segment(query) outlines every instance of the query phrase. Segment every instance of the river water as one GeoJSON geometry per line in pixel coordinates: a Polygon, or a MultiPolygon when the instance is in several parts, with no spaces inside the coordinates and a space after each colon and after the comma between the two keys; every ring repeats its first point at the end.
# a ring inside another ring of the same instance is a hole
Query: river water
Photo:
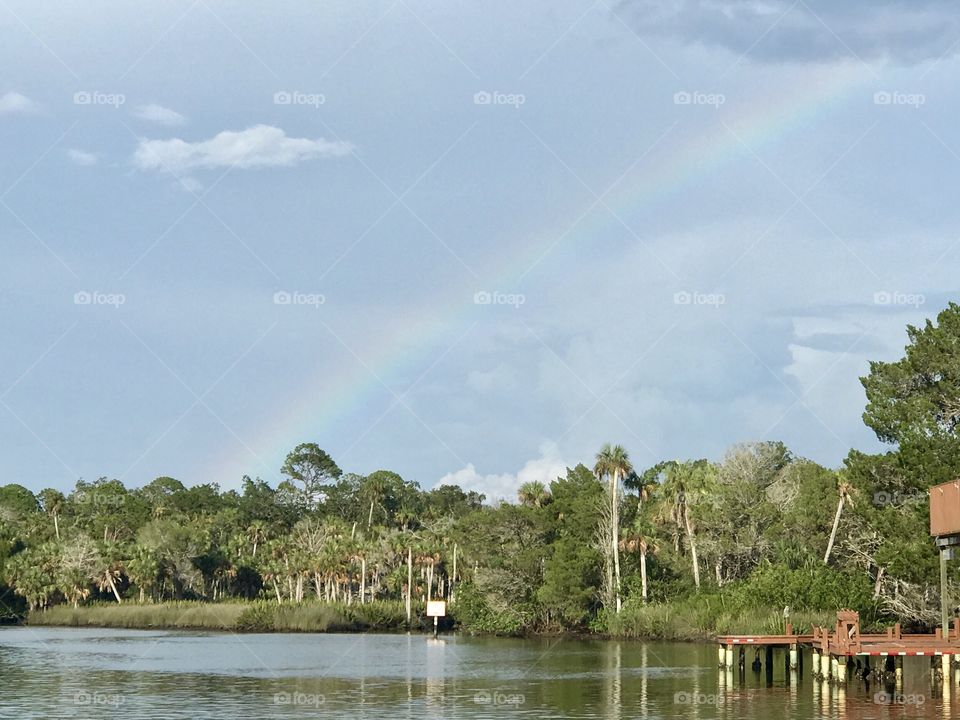
{"type": "Polygon", "coordinates": [[[718,672],[716,648],[710,645],[542,639],[522,640],[449,636],[436,640],[420,635],[386,634],[252,634],[13,627],[0,629],[0,717],[21,718],[292,718],[296,717],[391,718],[674,718],[723,719],[948,717],[959,710],[956,688],[946,701],[925,674],[929,659],[910,659],[901,695],[884,694],[884,688],[851,680],[843,691],[811,680],[808,669],[798,678],[791,678],[777,660],[772,683],[748,666],[745,674],[718,672]]]}

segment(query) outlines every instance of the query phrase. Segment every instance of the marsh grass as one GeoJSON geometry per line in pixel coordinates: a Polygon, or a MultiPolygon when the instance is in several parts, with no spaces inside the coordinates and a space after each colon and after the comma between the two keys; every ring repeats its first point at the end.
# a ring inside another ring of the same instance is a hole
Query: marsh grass
{"type": "Polygon", "coordinates": [[[247,632],[326,632],[400,629],[406,625],[403,602],[379,601],[362,605],[310,603],[279,605],[265,601],[247,602],[209,603],[180,601],[156,604],[95,604],[74,608],[62,605],[29,614],[26,624],[40,626],[96,627],[133,629],[199,629],[247,632]]]}
{"type": "MultiPolygon", "coordinates": [[[[637,602],[627,602],[619,616],[612,616],[607,619],[607,629],[610,635],[627,638],[690,641],[705,641],[721,634],[779,634],[784,632],[783,609],[758,606],[750,607],[732,606],[719,596],[706,595],[669,603],[653,603],[645,605],[637,602]]],[[[825,611],[799,611],[791,614],[790,620],[796,633],[806,633],[815,625],[833,627],[837,613],[825,611]]]]}

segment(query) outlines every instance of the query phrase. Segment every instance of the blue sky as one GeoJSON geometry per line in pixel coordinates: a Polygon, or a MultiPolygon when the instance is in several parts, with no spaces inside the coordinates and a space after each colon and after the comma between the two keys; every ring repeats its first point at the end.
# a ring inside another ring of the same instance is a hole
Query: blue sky
{"type": "Polygon", "coordinates": [[[556,1],[503,5],[419,2],[282,3],[264,11],[215,0],[157,3],[0,2],[0,290],[0,434],[0,481],[65,488],[105,474],[137,486],[159,475],[235,488],[245,473],[276,482],[285,453],[300,441],[317,441],[349,472],[390,468],[426,487],[448,480],[504,497],[525,479],[549,479],[566,465],[589,459],[605,440],[623,443],[641,468],[674,456],[719,458],[735,442],[780,438],[799,454],[836,467],[850,448],[879,447],[860,419],[865,399],[858,381],[870,360],[899,358],[907,325],[932,316],[955,296],[960,132],[956,125],[960,14],[947,2],[735,2],[556,1]]]}

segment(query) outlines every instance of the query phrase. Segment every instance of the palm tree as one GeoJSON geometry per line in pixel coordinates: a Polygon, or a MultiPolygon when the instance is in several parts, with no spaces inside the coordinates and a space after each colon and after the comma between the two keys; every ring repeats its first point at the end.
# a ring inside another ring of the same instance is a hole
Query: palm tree
{"type": "Polygon", "coordinates": [[[57,542],[61,540],[59,529],[59,517],[66,502],[65,497],[62,492],[52,489],[46,489],[40,492],[40,497],[44,511],[51,515],[54,525],[57,542]]]}
{"type": "Polygon", "coordinates": [[[653,554],[659,553],[659,547],[655,544],[653,529],[639,517],[633,527],[620,542],[621,549],[627,552],[639,553],[641,574],[641,582],[642,598],[645,603],[648,599],[647,558],[648,553],[653,554]]]}
{"type": "Polygon", "coordinates": [[[854,491],[852,485],[841,476],[838,479],[838,494],[839,498],[831,533],[824,557],[823,564],[828,564],[829,560],[835,541],[841,517],[845,504],[849,503],[852,507],[854,506],[853,495],[854,491]]]}
{"type": "Polygon", "coordinates": [[[120,550],[114,542],[110,541],[98,542],[98,556],[99,562],[96,566],[93,577],[95,583],[100,591],[104,592],[109,589],[119,605],[122,601],[115,582],[124,574],[124,568],[120,550]]]}
{"type": "Polygon", "coordinates": [[[252,546],[252,557],[256,557],[258,546],[264,542],[267,538],[267,529],[265,523],[261,521],[255,521],[246,530],[247,537],[252,546]]]}
{"type": "Polygon", "coordinates": [[[624,486],[629,489],[635,490],[638,495],[637,512],[641,512],[643,507],[644,502],[649,500],[658,485],[655,479],[661,472],[664,464],[661,464],[649,470],[642,475],[638,475],[635,471],[631,471],[624,479],[624,486]]]}
{"type": "Polygon", "coordinates": [[[388,489],[387,478],[382,470],[371,474],[365,478],[361,485],[360,492],[361,496],[369,501],[369,507],[367,528],[371,527],[372,523],[374,510],[377,505],[382,504],[388,489]]]}
{"type": "Polygon", "coordinates": [[[157,580],[160,568],[155,554],[145,547],[137,545],[133,554],[125,563],[127,575],[131,582],[139,588],[139,603],[144,603],[147,593],[152,593],[157,584],[157,580]]]}
{"type": "Polygon", "coordinates": [[[618,490],[621,479],[625,477],[633,470],[627,451],[620,445],[612,446],[607,442],[596,456],[595,473],[600,480],[606,476],[609,480],[611,516],[611,532],[610,545],[614,571],[614,588],[616,607],[616,611],[619,615],[621,607],[621,578],[619,556],[619,503],[618,490]]]}
{"type": "Polygon", "coordinates": [[[551,496],[549,491],[543,483],[538,481],[531,481],[522,484],[518,491],[518,498],[521,504],[527,506],[542,507],[550,500],[551,496]]]}
{"type": "Polygon", "coordinates": [[[672,523],[675,550],[679,552],[680,535],[685,533],[690,551],[694,583],[698,591],[700,587],[700,578],[694,524],[691,519],[690,509],[691,501],[700,493],[704,491],[707,480],[705,473],[709,471],[709,464],[704,460],[691,462],[673,463],[667,467],[666,476],[662,489],[664,498],[659,517],[662,522],[668,517],[672,523]]]}

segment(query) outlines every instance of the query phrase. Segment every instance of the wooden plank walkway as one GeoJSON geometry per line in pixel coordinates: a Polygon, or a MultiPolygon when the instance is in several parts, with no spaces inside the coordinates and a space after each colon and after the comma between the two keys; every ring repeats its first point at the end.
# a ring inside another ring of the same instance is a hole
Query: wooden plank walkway
{"type": "MultiPolygon", "coordinates": [[[[864,634],[860,633],[859,614],[853,611],[838,611],[836,627],[831,630],[815,626],[810,634],[795,634],[790,623],[786,623],[784,635],[717,635],[719,667],[731,670],[738,664],[742,669],[745,664],[744,649],[755,646],[758,654],[755,663],[759,661],[760,648],[764,648],[768,674],[772,669],[775,649],[783,652],[784,665],[788,671],[802,670],[804,649],[810,651],[814,676],[841,682],[846,682],[848,665],[853,668],[856,657],[883,657],[886,670],[895,674],[899,683],[902,676],[902,665],[904,657],[940,657],[940,662],[931,661],[932,667],[939,666],[940,678],[949,677],[955,657],[960,662],[960,620],[956,621],[949,637],[944,638],[939,628],[932,634],[902,634],[899,623],[884,633],[864,634]]],[[[857,660],[857,673],[861,668],[857,660]]]]}

